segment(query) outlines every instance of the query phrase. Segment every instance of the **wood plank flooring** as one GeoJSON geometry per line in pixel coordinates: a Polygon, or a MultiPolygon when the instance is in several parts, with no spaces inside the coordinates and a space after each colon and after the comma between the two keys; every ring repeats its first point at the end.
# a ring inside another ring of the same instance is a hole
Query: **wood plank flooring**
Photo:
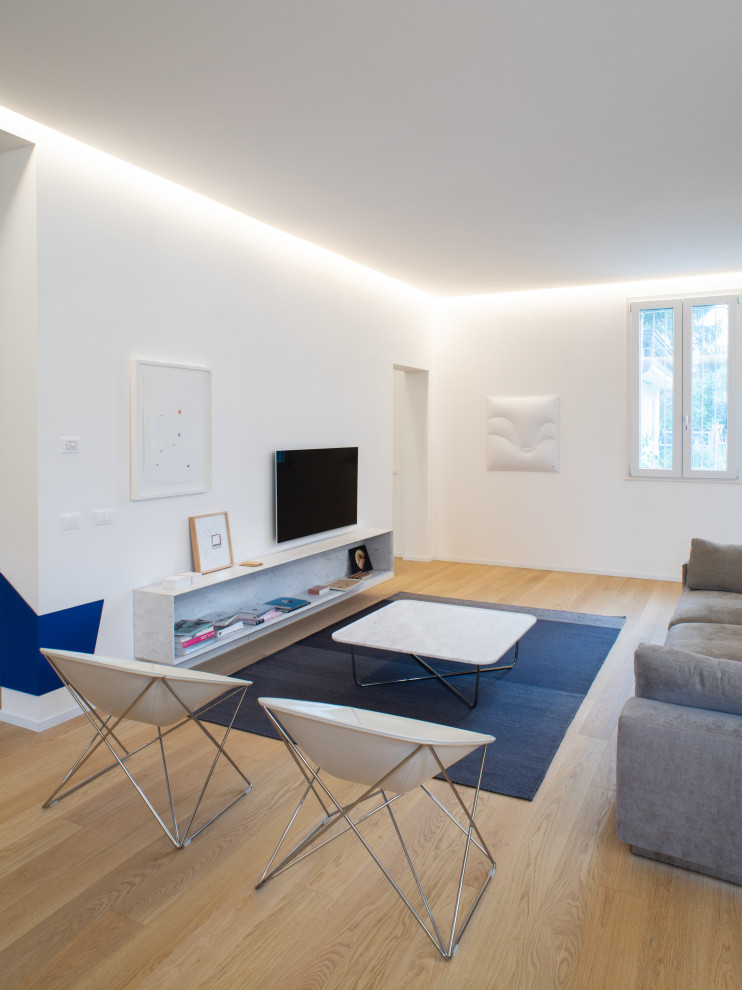
{"type": "MultiPolygon", "coordinates": [[[[282,746],[277,741],[235,732],[230,750],[253,782],[253,791],[184,850],[174,850],[124,777],[118,770],[44,812],[41,805],[89,737],[83,716],[40,735],[0,723],[0,989],[99,990],[214,987],[233,990],[554,990],[703,990],[742,987],[742,888],[632,856],[615,837],[615,741],[617,717],[626,698],[633,693],[633,649],[640,640],[661,641],[681,587],[672,583],[454,563],[397,561],[395,579],[212,662],[211,668],[229,672],[393,592],[404,591],[521,605],[628,616],[621,635],[569,730],[533,803],[484,793],[477,814],[499,866],[453,961],[442,960],[357,841],[344,838],[259,891],[253,889],[294,804],[298,776],[282,746]]],[[[186,733],[174,736],[171,757],[179,777],[189,786],[198,779],[199,761],[186,733]]],[[[412,794],[403,815],[430,835],[428,800],[412,794]]]]}

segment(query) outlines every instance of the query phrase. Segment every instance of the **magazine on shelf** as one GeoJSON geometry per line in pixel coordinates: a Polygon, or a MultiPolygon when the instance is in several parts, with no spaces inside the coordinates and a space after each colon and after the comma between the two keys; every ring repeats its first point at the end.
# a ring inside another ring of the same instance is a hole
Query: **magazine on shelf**
{"type": "Polygon", "coordinates": [[[350,578],[341,578],[332,582],[329,586],[330,590],[343,591],[358,587],[358,582],[350,578]]]}
{"type": "Polygon", "coordinates": [[[240,610],[240,616],[253,615],[261,616],[272,610],[273,606],[266,603],[251,603],[240,610]]]}
{"type": "Polygon", "coordinates": [[[206,641],[216,636],[216,630],[211,620],[203,619],[195,620],[178,620],[174,626],[174,643],[176,650],[181,651],[191,650],[202,645],[206,641]]]}
{"type": "Polygon", "coordinates": [[[255,615],[249,615],[245,614],[242,620],[243,625],[247,625],[252,626],[262,624],[265,620],[264,615],[257,616],[255,615]]]}
{"type": "Polygon", "coordinates": [[[215,637],[217,631],[213,629],[190,638],[182,638],[178,641],[176,639],[176,645],[179,641],[180,648],[187,649],[196,647],[204,642],[215,637]]]}
{"type": "Polygon", "coordinates": [[[175,622],[174,627],[174,634],[180,640],[189,640],[214,630],[214,625],[211,619],[182,619],[175,622]]]}
{"type": "Polygon", "coordinates": [[[218,632],[240,621],[241,620],[239,613],[227,612],[221,612],[212,614],[211,619],[212,623],[218,632]]]}
{"type": "Polygon", "coordinates": [[[179,640],[176,638],[174,646],[174,652],[176,656],[186,656],[210,644],[210,642],[216,638],[216,630],[212,629],[211,631],[189,640],[179,640]]]}
{"type": "Polygon", "coordinates": [[[246,624],[255,625],[264,622],[267,614],[272,611],[273,607],[267,604],[256,604],[245,608],[238,613],[239,618],[246,624]]]}
{"type": "Polygon", "coordinates": [[[280,610],[282,612],[289,612],[309,605],[309,601],[295,598],[286,597],[275,599],[265,603],[272,608],[280,610]]]}

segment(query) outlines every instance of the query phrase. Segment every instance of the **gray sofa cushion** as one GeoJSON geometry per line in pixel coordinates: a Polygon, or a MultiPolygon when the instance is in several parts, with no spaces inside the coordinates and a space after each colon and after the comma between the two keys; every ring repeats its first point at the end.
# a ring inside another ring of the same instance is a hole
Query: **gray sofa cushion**
{"type": "Polygon", "coordinates": [[[676,624],[685,622],[694,623],[714,623],[742,625],[742,596],[731,592],[695,590],[686,588],[682,594],[675,612],[670,622],[670,627],[676,624]]]}
{"type": "MultiPolygon", "coordinates": [[[[637,697],[693,708],[738,715],[742,715],[742,663],[733,659],[718,659],[664,646],[641,643],[636,651],[634,659],[635,681],[635,693],[637,697]]],[[[742,639],[742,631],[737,630],[738,634],[742,639]]],[[[680,630],[686,626],[673,627],[680,630]]]]}
{"type": "Polygon", "coordinates": [[[665,640],[665,646],[706,656],[735,661],[742,661],[742,626],[733,624],[711,623],[686,623],[674,624],[669,630],[665,640]]]}
{"type": "Polygon", "coordinates": [[[711,590],[742,593],[742,545],[720,544],[694,537],[691,541],[691,549],[687,570],[687,587],[693,590],[711,590]]]}

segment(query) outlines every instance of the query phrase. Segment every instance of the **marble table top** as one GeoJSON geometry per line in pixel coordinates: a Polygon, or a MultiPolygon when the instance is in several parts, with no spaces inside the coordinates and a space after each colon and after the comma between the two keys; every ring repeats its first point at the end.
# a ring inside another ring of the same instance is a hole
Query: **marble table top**
{"type": "Polygon", "coordinates": [[[466,606],[414,600],[398,600],[336,631],[332,639],[338,642],[482,666],[495,662],[535,624],[536,619],[533,615],[466,606]]]}

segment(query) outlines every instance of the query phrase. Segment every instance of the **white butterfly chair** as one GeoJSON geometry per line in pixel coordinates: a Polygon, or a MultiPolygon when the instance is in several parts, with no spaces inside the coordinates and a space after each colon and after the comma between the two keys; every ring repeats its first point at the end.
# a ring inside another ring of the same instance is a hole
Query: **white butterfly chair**
{"type": "Polygon", "coordinates": [[[495,872],[495,862],[474,820],[487,747],[494,737],[457,728],[350,707],[277,698],[259,698],[259,702],[278,731],[308,784],[256,888],[339,836],[352,829],[442,955],[451,958],[486,887],[495,872]],[[443,813],[442,823],[453,823],[462,833],[463,854],[449,933],[444,939],[391,806],[400,796],[420,786],[443,813]],[[427,920],[422,917],[360,832],[358,826],[383,808],[387,810],[426,912],[427,920]],[[311,789],[322,807],[325,816],[276,864],[276,859],[311,789]],[[481,746],[482,750],[478,779],[469,808],[445,769],[481,746]],[[473,846],[484,856],[488,866],[485,878],[458,928],[465,876],[473,846]],[[362,795],[344,805],[331,791],[322,773],[366,787],[362,795]],[[425,783],[440,772],[448,785],[463,825],[428,788],[425,783]],[[363,813],[359,806],[372,798],[376,807],[363,813]],[[328,835],[336,823],[345,821],[345,827],[328,835]]]}
{"type": "Polygon", "coordinates": [[[251,789],[251,784],[224,748],[233,723],[247,688],[252,682],[196,670],[180,669],[167,665],[51,649],[40,650],[78,703],[95,729],[93,737],[42,808],[47,808],[119,765],[174,845],[182,848],[251,789]],[[184,830],[178,821],[163,740],[167,735],[187,724],[196,725],[216,751],[192,811],[180,819],[189,818],[184,830]],[[127,765],[130,759],[154,743],[159,743],[172,827],[168,826],[127,765]],[[223,756],[241,778],[239,793],[205,823],[192,832],[197,813],[218,761],[223,756]],[[195,712],[231,690],[236,697],[235,711],[220,743],[205,726],[195,712]],[[125,719],[157,727],[156,735],[147,742],[130,751],[116,735],[125,719]],[[114,758],[113,762],[63,791],[63,789],[102,744],[109,749],[114,758]]]}

